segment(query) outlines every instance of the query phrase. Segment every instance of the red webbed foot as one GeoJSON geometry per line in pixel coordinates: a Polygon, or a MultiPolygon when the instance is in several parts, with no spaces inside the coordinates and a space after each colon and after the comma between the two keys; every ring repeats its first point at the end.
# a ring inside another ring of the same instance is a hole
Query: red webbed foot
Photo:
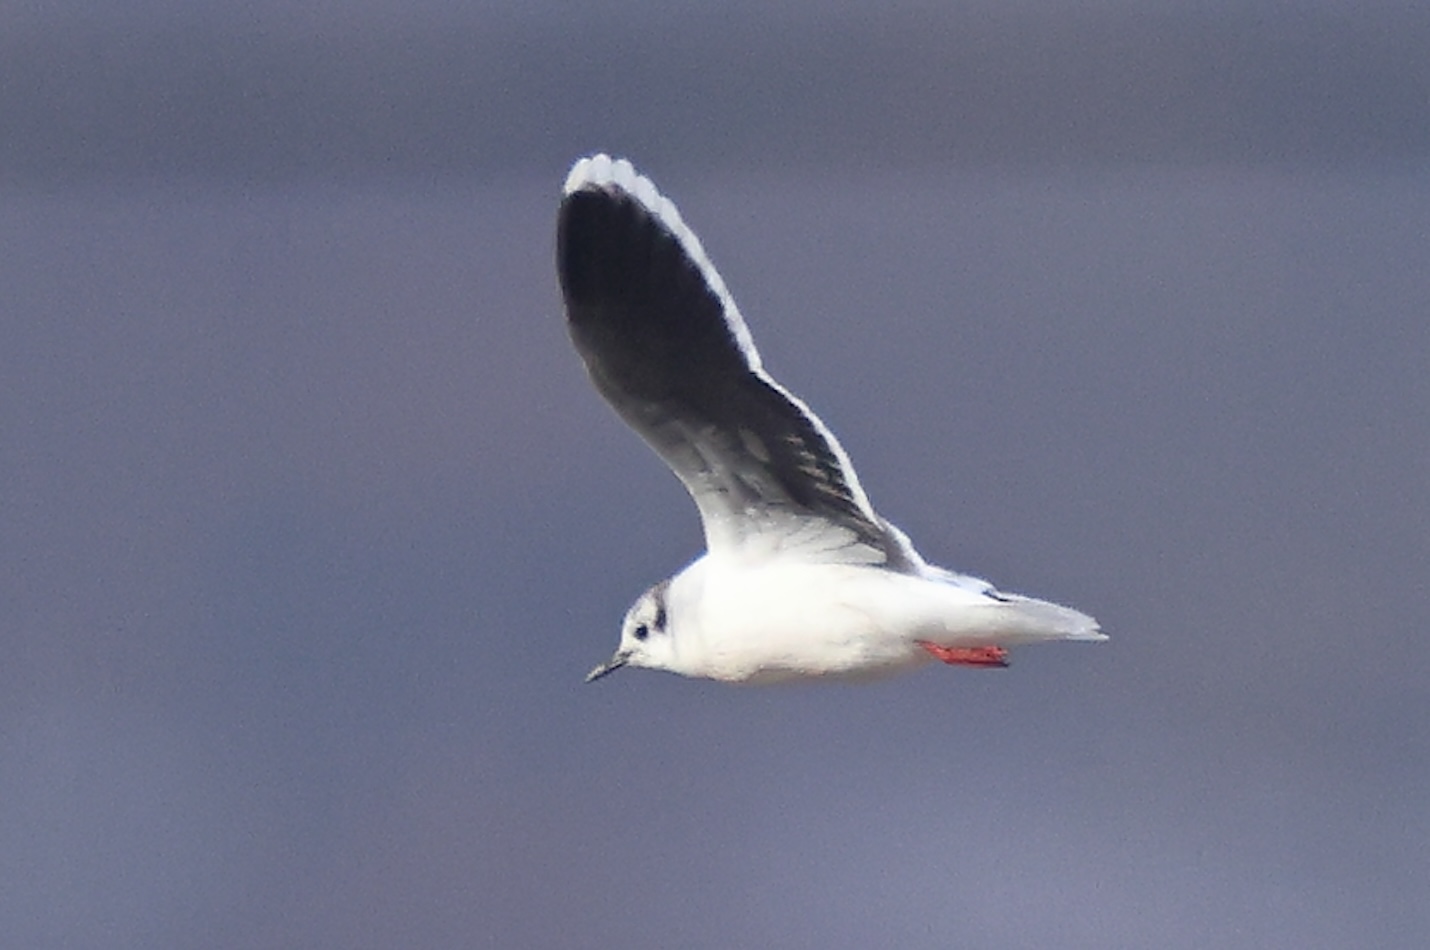
{"type": "Polygon", "coordinates": [[[946,664],[976,667],[1003,668],[1008,666],[1008,652],[1005,648],[997,646],[965,647],[947,647],[925,641],[918,641],[918,645],[935,658],[946,664]]]}

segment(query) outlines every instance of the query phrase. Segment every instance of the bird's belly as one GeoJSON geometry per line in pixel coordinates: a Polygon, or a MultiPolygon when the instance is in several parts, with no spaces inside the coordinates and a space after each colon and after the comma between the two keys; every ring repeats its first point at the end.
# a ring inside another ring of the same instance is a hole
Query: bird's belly
{"type": "Polygon", "coordinates": [[[706,579],[698,630],[705,675],[721,680],[759,683],[823,677],[866,679],[892,674],[929,661],[927,656],[888,613],[896,575],[881,569],[846,565],[793,565],[750,571],[712,572],[706,579]]]}

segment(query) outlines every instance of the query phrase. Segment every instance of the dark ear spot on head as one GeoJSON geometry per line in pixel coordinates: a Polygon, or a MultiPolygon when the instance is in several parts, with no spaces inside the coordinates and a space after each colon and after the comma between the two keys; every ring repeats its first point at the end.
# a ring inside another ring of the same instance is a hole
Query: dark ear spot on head
{"type": "Polygon", "coordinates": [[[667,618],[666,608],[663,599],[657,603],[657,608],[653,623],[656,630],[663,632],[666,626],[667,618]]]}

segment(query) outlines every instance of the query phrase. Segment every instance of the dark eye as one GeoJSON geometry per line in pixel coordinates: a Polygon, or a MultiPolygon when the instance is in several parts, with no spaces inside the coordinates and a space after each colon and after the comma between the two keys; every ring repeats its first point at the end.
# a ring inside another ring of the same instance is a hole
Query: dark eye
{"type": "Polygon", "coordinates": [[[643,623],[637,626],[633,632],[633,637],[639,641],[643,641],[647,639],[649,632],[648,626],[643,623]]]}

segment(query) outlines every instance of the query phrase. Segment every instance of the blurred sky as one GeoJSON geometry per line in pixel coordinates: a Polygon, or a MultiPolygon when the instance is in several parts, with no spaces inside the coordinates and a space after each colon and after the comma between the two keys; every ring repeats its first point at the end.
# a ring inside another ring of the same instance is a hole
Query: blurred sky
{"type": "Polygon", "coordinates": [[[733,4],[195,3],[155,0],[124,5],[0,3],[0,944],[16,948],[759,947],[1422,947],[1430,936],[1430,584],[1430,12],[1412,3],[1012,4],[733,4]],[[870,686],[739,689],[634,670],[585,687],[582,674],[611,651],[628,602],[700,550],[696,513],[676,481],[596,397],[565,337],[552,264],[554,209],[568,163],[595,148],[627,153],[682,207],[740,302],[769,367],[838,431],[877,507],[910,533],[928,558],[1094,612],[1113,642],[1021,650],[1006,673],[938,668],[870,686]]]}

